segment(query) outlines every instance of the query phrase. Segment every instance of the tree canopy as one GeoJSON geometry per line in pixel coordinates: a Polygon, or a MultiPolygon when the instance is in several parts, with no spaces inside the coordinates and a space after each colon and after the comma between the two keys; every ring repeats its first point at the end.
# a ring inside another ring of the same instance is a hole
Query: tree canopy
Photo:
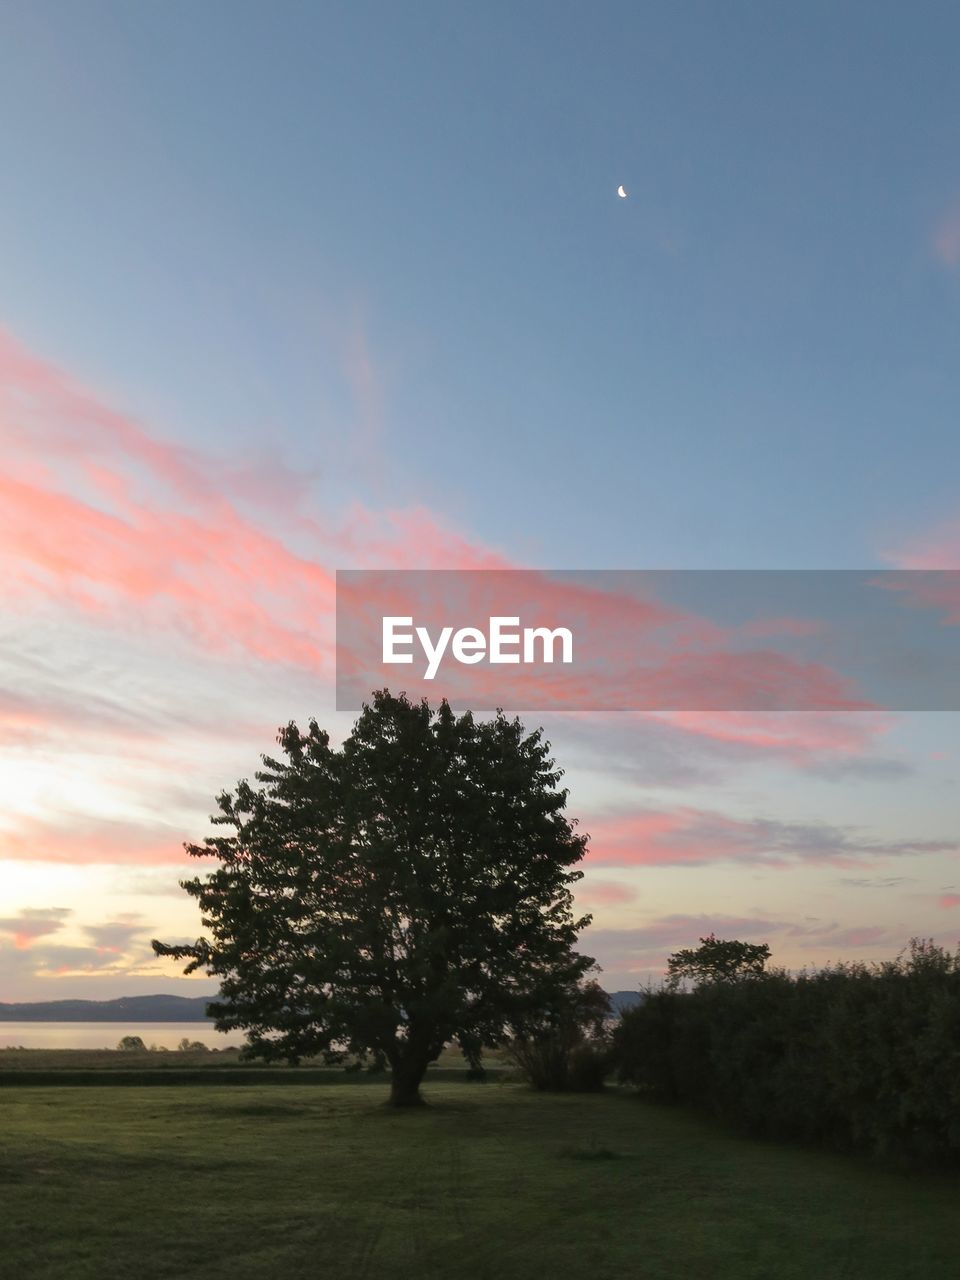
{"type": "Polygon", "coordinates": [[[668,957],[668,986],[675,989],[686,979],[697,985],[705,982],[734,980],[761,975],[771,953],[768,944],[752,944],[734,940],[721,940],[712,933],[700,941],[699,947],[679,950],[668,957]]]}
{"type": "Polygon", "coordinates": [[[392,1099],[398,1106],[416,1102],[425,1069],[454,1038],[475,1066],[484,1044],[494,1043],[579,980],[594,962],[573,948],[589,917],[575,918],[571,890],[588,840],[564,814],[567,794],[541,731],[527,732],[518,719],[457,717],[445,701],[437,710],[383,690],[376,692],[339,749],[313,720],[305,734],[292,722],[277,735],[284,759],[265,756],[254,787],[247,780],[217,798],[222,833],[186,847],[189,855],[219,862],[208,875],[180,882],[198,902],[208,935],[185,947],[153,941],[155,953],[187,960],[186,973],[201,969],[220,980],[221,999],[209,1006],[220,1030],[246,1030],[250,1052],[269,1060],[319,1055],[331,1063],[355,1057],[392,1068],[392,1099]]]}

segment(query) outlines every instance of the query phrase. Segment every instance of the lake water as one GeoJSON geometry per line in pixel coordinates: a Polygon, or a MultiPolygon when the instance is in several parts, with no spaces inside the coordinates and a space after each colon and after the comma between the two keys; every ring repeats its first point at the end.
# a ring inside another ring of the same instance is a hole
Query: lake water
{"type": "Polygon", "coordinates": [[[0,1021],[0,1048],[15,1047],[54,1049],[77,1049],[116,1048],[121,1038],[128,1035],[140,1036],[146,1046],[156,1045],[175,1050],[182,1038],[201,1042],[212,1048],[241,1047],[245,1041],[241,1032],[219,1033],[210,1022],[152,1022],[146,1023],[124,1022],[66,1022],[0,1021]]]}

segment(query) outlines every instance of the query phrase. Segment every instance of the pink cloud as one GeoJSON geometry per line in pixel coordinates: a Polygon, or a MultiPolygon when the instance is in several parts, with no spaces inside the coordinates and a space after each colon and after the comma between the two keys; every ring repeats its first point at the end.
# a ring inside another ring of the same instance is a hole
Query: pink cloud
{"type": "MultiPolygon", "coordinates": [[[[419,504],[403,509],[388,509],[382,512],[374,512],[353,503],[333,536],[341,566],[349,562],[355,566],[395,569],[426,569],[489,570],[511,568],[511,564],[501,553],[476,542],[446,525],[438,516],[419,504]]],[[[317,532],[317,524],[307,521],[304,525],[317,532]]],[[[328,541],[331,537],[329,530],[325,535],[328,541]]]]}
{"type": "MultiPolygon", "coordinates": [[[[502,570],[473,574],[369,573],[340,580],[338,604],[338,662],[342,705],[358,705],[369,689],[390,682],[397,670],[382,663],[380,619],[388,615],[411,617],[435,636],[451,619],[482,629],[493,615],[521,618],[524,626],[552,628],[561,624],[577,636],[573,663],[539,667],[447,664],[428,682],[421,663],[401,672],[410,696],[447,697],[453,704],[478,707],[504,705],[546,709],[602,709],[682,707],[712,708],[716,713],[731,707],[810,707],[834,711],[870,709],[851,682],[826,666],[769,649],[738,650],[737,645],[747,630],[720,626],[710,619],[656,598],[652,588],[641,595],[614,585],[535,570],[502,570]]],[[[760,633],[807,633],[817,625],[806,620],[760,620],[760,633]]]]}
{"type": "MultiPolygon", "coordinates": [[[[77,612],[105,626],[169,634],[214,657],[250,659],[331,673],[334,586],[331,565],[347,563],[399,567],[508,568],[505,557],[451,529],[424,507],[376,512],[354,505],[339,518],[322,521],[308,511],[305,479],[277,464],[228,463],[159,438],[0,331],[0,440],[6,451],[0,490],[7,524],[0,555],[8,607],[23,614],[42,604],[77,612]]],[[[581,705],[593,695],[602,705],[643,704],[725,704],[760,686],[789,690],[804,702],[844,708],[861,705],[854,691],[832,671],[769,651],[727,653],[723,647],[734,636],[706,620],[659,604],[595,590],[552,585],[540,603],[549,610],[562,608],[602,634],[615,622],[644,637],[643,664],[633,663],[625,691],[622,676],[571,680],[562,688],[566,705],[581,705]]],[[[797,724],[785,736],[710,712],[673,720],[686,731],[753,742],[777,751],[796,738],[797,724]]],[[[774,618],[749,623],[742,635],[807,634],[819,624],[808,619],[774,618]]],[[[373,373],[363,345],[355,352],[358,381],[369,389],[373,373]]],[[[834,727],[832,741],[813,748],[835,749],[840,730],[834,727]]],[[[842,731],[850,744],[858,735],[848,728],[842,731]]]]}
{"type": "Polygon", "coordinates": [[[258,470],[232,465],[160,439],[0,332],[0,440],[5,452],[0,494],[5,520],[0,555],[7,605],[23,613],[43,600],[91,616],[112,627],[147,627],[178,634],[203,651],[329,671],[332,664],[333,564],[352,557],[364,562],[472,567],[500,563],[498,556],[455,533],[422,508],[371,514],[359,508],[325,524],[304,513],[305,481],[276,464],[258,470]]]}
{"type": "Polygon", "coordinates": [[[631,886],[619,881],[600,881],[586,880],[577,887],[575,892],[578,905],[588,908],[617,906],[636,901],[637,891],[631,886]]]}
{"type": "Polygon", "coordinates": [[[929,529],[905,540],[899,547],[888,548],[883,556],[888,562],[898,568],[913,570],[960,570],[960,519],[955,517],[935,524],[929,529]]]}
{"type": "Polygon", "coordinates": [[[319,622],[330,616],[334,587],[330,573],[289,551],[278,541],[245,524],[232,510],[222,510],[213,518],[141,509],[134,515],[117,516],[81,499],[7,476],[0,478],[0,499],[7,524],[1,560],[7,580],[115,622],[123,622],[127,609],[136,608],[138,620],[180,629],[208,652],[244,651],[257,658],[319,667],[329,660],[329,649],[313,638],[319,622]]]}
{"type": "Polygon", "coordinates": [[[888,730],[895,719],[891,715],[877,712],[861,714],[822,712],[750,712],[676,711],[655,713],[656,718],[686,732],[718,742],[755,749],[803,765],[825,755],[859,755],[869,747],[877,736],[888,730]]]}
{"type": "MultiPolygon", "coordinates": [[[[476,569],[508,569],[504,556],[454,530],[424,507],[375,512],[357,505],[322,520],[310,510],[308,481],[274,461],[224,461],[161,438],[0,331],[0,442],[5,450],[0,499],[5,521],[0,546],[6,608],[22,617],[79,616],[97,626],[174,640],[201,655],[329,672],[332,656],[334,565],[476,569]]],[[[728,633],[707,620],[660,604],[577,588],[549,597],[549,603],[576,611],[601,629],[628,608],[631,627],[651,635],[654,697],[670,688],[734,689],[757,672],[736,664],[754,656],[725,654],[728,633]],[[677,657],[677,644],[699,651],[677,657]]],[[[135,823],[96,822],[55,815],[48,821],[22,819],[0,832],[0,857],[60,862],[184,865],[181,841],[199,834],[135,823]]],[[[862,751],[870,738],[862,717],[700,712],[661,714],[677,731],[799,762],[824,754],[862,751]]],[[[742,829],[713,826],[711,834],[687,817],[659,831],[648,825],[640,857],[628,856],[642,830],[606,844],[622,861],[702,861],[718,857],[800,856],[794,853],[761,855],[742,829]]],[[[29,745],[107,714],[93,691],[80,690],[71,708],[8,696],[0,707],[0,733],[7,744],[29,745]]],[[[783,667],[779,655],[760,655],[772,682],[787,675],[845,706],[849,695],[830,671],[783,667]]],[[[126,727],[112,722],[118,754],[140,748],[149,764],[151,729],[128,719],[126,727]]],[[[754,637],[805,633],[809,620],[774,618],[755,623],[754,637]]],[[[368,361],[360,358],[358,378],[369,379],[368,361]]]]}
{"type": "Polygon", "coordinates": [[[26,950],[38,939],[48,936],[61,930],[72,911],[66,908],[48,908],[40,909],[26,908],[15,916],[0,919],[0,934],[5,933],[11,937],[15,948],[19,950],[26,950]]]}
{"type": "Polygon", "coordinates": [[[939,898],[938,905],[941,909],[948,910],[953,909],[960,906],[960,894],[949,893],[943,895],[939,898]]]}
{"type": "Polygon", "coordinates": [[[808,952],[819,952],[825,961],[847,949],[898,951],[905,941],[902,931],[887,926],[839,924],[835,921],[812,919],[799,921],[761,915],[731,915],[719,913],[687,914],[678,913],[652,919],[634,928],[607,929],[592,927],[584,934],[583,943],[598,959],[605,970],[613,970],[628,975],[665,969],[668,956],[677,949],[697,945],[698,939],[713,933],[719,938],[770,943],[774,964],[808,962],[808,952]]]}
{"type": "Polygon", "coordinates": [[[906,604],[939,613],[945,625],[960,626],[960,564],[960,519],[954,517],[935,524],[927,530],[906,539],[899,547],[887,548],[883,557],[896,568],[915,572],[894,575],[889,583],[885,581],[880,584],[898,592],[906,604]]]}
{"type": "Polygon", "coordinates": [[[897,592],[901,600],[910,607],[939,614],[940,624],[950,626],[960,626],[960,572],[933,573],[917,572],[895,578],[889,585],[887,589],[897,592]]]}
{"type": "Polygon", "coordinates": [[[649,810],[608,817],[591,825],[588,862],[598,865],[701,865],[724,861],[781,865],[822,863],[847,868],[866,861],[913,854],[956,851],[957,841],[905,840],[878,840],[865,837],[855,830],[818,823],[789,823],[768,819],[743,820],[710,811],[682,807],[673,811],[649,810]]]}
{"type": "Polygon", "coordinates": [[[943,265],[952,270],[960,266],[960,201],[958,201],[944,214],[933,233],[933,248],[937,257],[943,265]]]}
{"type": "Polygon", "coordinates": [[[185,865],[188,860],[183,848],[184,841],[197,836],[189,833],[151,827],[147,824],[63,815],[52,821],[26,817],[8,819],[9,825],[0,830],[0,859],[79,864],[185,865]]]}

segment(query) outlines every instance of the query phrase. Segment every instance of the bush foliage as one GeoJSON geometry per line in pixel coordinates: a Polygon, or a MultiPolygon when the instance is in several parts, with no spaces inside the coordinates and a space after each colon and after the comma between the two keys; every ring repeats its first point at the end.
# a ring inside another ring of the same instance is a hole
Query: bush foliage
{"type": "Polygon", "coordinates": [[[593,979],[560,990],[537,1012],[515,1023],[512,1034],[503,1045],[505,1054],[530,1084],[538,1090],[588,1092],[600,1090],[611,1068],[610,1047],[606,1032],[610,1009],[609,997],[593,979]]]}
{"type": "Polygon", "coordinates": [[[618,1078],[663,1101],[692,1105],[757,1134],[813,1141],[836,1147],[960,1162],[960,951],[953,955],[930,942],[915,939],[897,959],[879,964],[845,963],[793,976],[781,970],[725,981],[704,982],[690,993],[667,989],[650,991],[642,1004],[625,1012],[613,1036],[618,1078]]]}

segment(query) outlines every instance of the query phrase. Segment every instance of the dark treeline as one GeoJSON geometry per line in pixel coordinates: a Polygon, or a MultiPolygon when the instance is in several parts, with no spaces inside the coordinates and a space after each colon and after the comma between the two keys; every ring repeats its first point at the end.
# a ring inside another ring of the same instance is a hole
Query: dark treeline
{"type": "Polygon", "coordinates": [[[841,963],[820,971],[793,976],[781,971],[701,983],[690,993],[668,988],[651,992],[642,1004],[625,1012],[613,1036],[620,1079],[658,1100],[694,1106],[755,1134],[817,1142],[834,1147],[960,1163],[960,958],[928,942],[915,941],[895,960],[878,964],[841,963]]]}

